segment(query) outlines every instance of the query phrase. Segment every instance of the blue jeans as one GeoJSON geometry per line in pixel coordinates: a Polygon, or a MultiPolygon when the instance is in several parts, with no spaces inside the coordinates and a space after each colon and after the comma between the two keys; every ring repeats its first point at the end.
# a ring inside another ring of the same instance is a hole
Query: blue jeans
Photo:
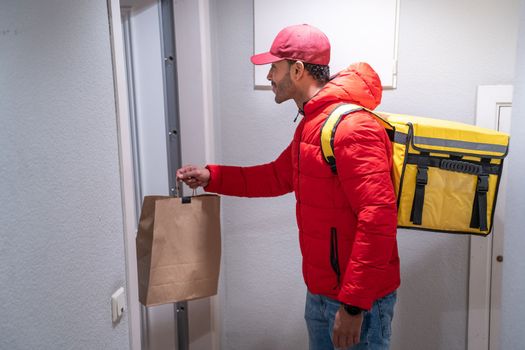
{"type": "MultiPolygon", "coordinates": [[[[396,299],[396,291],[380,299],[376,300],[370,310],[364,312],[360,338],[361,342],[347,349],[352,350],[389,350],[391,331],[391,323],[393,316],[396,299]]],[[[316,295],[308,292],[306,302],[305,315],[309,336],[309,350],[330,350],[334,349],[332,341],[332,334],[335,316],[340,306],[340,302],[336,300],[320,295],[316,295]]]]}

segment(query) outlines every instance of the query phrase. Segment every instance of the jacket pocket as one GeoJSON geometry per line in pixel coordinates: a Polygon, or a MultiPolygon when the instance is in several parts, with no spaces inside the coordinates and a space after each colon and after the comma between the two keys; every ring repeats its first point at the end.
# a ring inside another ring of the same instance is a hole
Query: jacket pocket
{"type": "Polygon", "coordinates": [[[338,248],[337,231],[335,227],[331,228],[330,252],[330,260],[331,266],[337,277],[337,284],[334,288],[334,289],[338,288],[340,284],[341,274],[339,263],[338,252],[338,248]]]}

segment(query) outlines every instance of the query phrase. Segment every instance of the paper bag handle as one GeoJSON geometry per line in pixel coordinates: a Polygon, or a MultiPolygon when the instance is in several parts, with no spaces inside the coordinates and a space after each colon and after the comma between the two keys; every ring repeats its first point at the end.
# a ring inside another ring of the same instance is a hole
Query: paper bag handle
{"type": "Polygon", "coordinates": [[[177,198],[181,198],[182,204],[186,204],[191,203],[191,198],[195,196],[196,196],[196,189],[193,189],[192,191],[192,195],[190,196],[182,196],[182,192],[181,190],[182,186],[182,182],[181,181],[177,181],[176,190],[176,196],[177,198]]]}

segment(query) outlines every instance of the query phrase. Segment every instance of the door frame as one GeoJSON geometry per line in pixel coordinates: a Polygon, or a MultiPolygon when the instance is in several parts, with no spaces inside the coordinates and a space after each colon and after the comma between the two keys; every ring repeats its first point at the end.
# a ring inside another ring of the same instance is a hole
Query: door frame
{"type": "MultiPolygon", "coordinates": [[[[141,310],[138,298],[138,282],[135,238],[138,219],[136,211],[136,206],[132,136],[132,129],[130,122],[129,100],[126,68],[125,47],[122,34],[120,0],[107,0],[110,42],[112,53],[119,154],[125,254],[126,264],[127,304],[130,346],[130,350],[141,350],[141,310]]],[[[195,157],[197,152],[207,164],[215,161],[215,139],[213,107],[212,72],[212,66],[210,32],[210,7],[209,0],[199,0],[195,3],[191,2],[177,2],[178,9],[189,12],[193,16],[198,16],[198,21],[188,21],[180,20],[181,25],[177,25],[176,38],[177,44],[181,38],[182,46],[186,54],[191,56],[192,60],[177,60],[178,70],[194,71],[195,62],[200,62],[200,69],[197,74],[193,74],[191,78],[201,82],[201,88],[187,99],[190,103],[181,106],[180,110],[181,120],[185,115],[189,120],[197,115],[202,116],[202,130],[204,137],[204,141],[196,147],[195,143],[187,143],[193,138],[182,138],[183,163],[185,148],[189,151],[191,157],[195,157]],[[199,45],[194,49],[184,42],[184,38],[189,32],[194,33],[196,29],[199,34],[199,45]],[[198,106],[194,101],[199,101],[198,106]]],[[[212,350],[220,349],[221,320],[220,315],[220,302],[221,288],[219,288],[219,295],[211,298],[210,303],[212,350]]],[[[175,12],[176,21],[189,14],[175,12]]],[[[179,78],[179,85],[184,86],[179,78]]]]}
{"type": "MultiPolygon", "coordinates": [[[[502,245],[504,230],[502,225],[497,225],[497,217],[504,217],[504,208],[500,203],[494,219],[495,223],[492,233],[487,237],[471,236],[470,240],[468,310],[467,350],[495,350],[491,343],[490,335],[500,334],[499,325],[491,321],[491,313],[500,306],[491,304],[491,300],[501,300],[496,294],[500,293],[500,289],[493,285],[492,280],[501,280],[500,272],[493,270],[492,264],[495,258],[493,247],[502,245]]],[[[511,106],[512,102],[513,87],[509,85],[487,85],[478,87],[476,115],[476,126],[498,130],[498,122],[499,108],[511,106]]]]}
{"type": "Polygon", "coordinates": [[[125,51],[121,23],[120,0],[107,0],[111,50],[112,52],[116,115],[117,119],[118,140],[121,186],[121,195],[123,219],[126,277],[126,288],[130,350],[141,350],[141,326],[140,305],[138,299],[138,285],[136,251],[135,241],[137,217],[135,199],[135,182],[132,145],[129,103],[125,55],[125,51]]]}

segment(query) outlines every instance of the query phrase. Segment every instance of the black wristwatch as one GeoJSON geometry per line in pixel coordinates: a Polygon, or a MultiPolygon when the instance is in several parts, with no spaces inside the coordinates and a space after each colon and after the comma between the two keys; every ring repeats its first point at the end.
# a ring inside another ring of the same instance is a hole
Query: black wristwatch
{"type": "Polygon", "coordinates": [[[359,307],[347,304],[343,304],[343,307],[344,309],[349,315],[354,316],[361,314],[361,312],[364,310],[360,308],[359,307]]]}

